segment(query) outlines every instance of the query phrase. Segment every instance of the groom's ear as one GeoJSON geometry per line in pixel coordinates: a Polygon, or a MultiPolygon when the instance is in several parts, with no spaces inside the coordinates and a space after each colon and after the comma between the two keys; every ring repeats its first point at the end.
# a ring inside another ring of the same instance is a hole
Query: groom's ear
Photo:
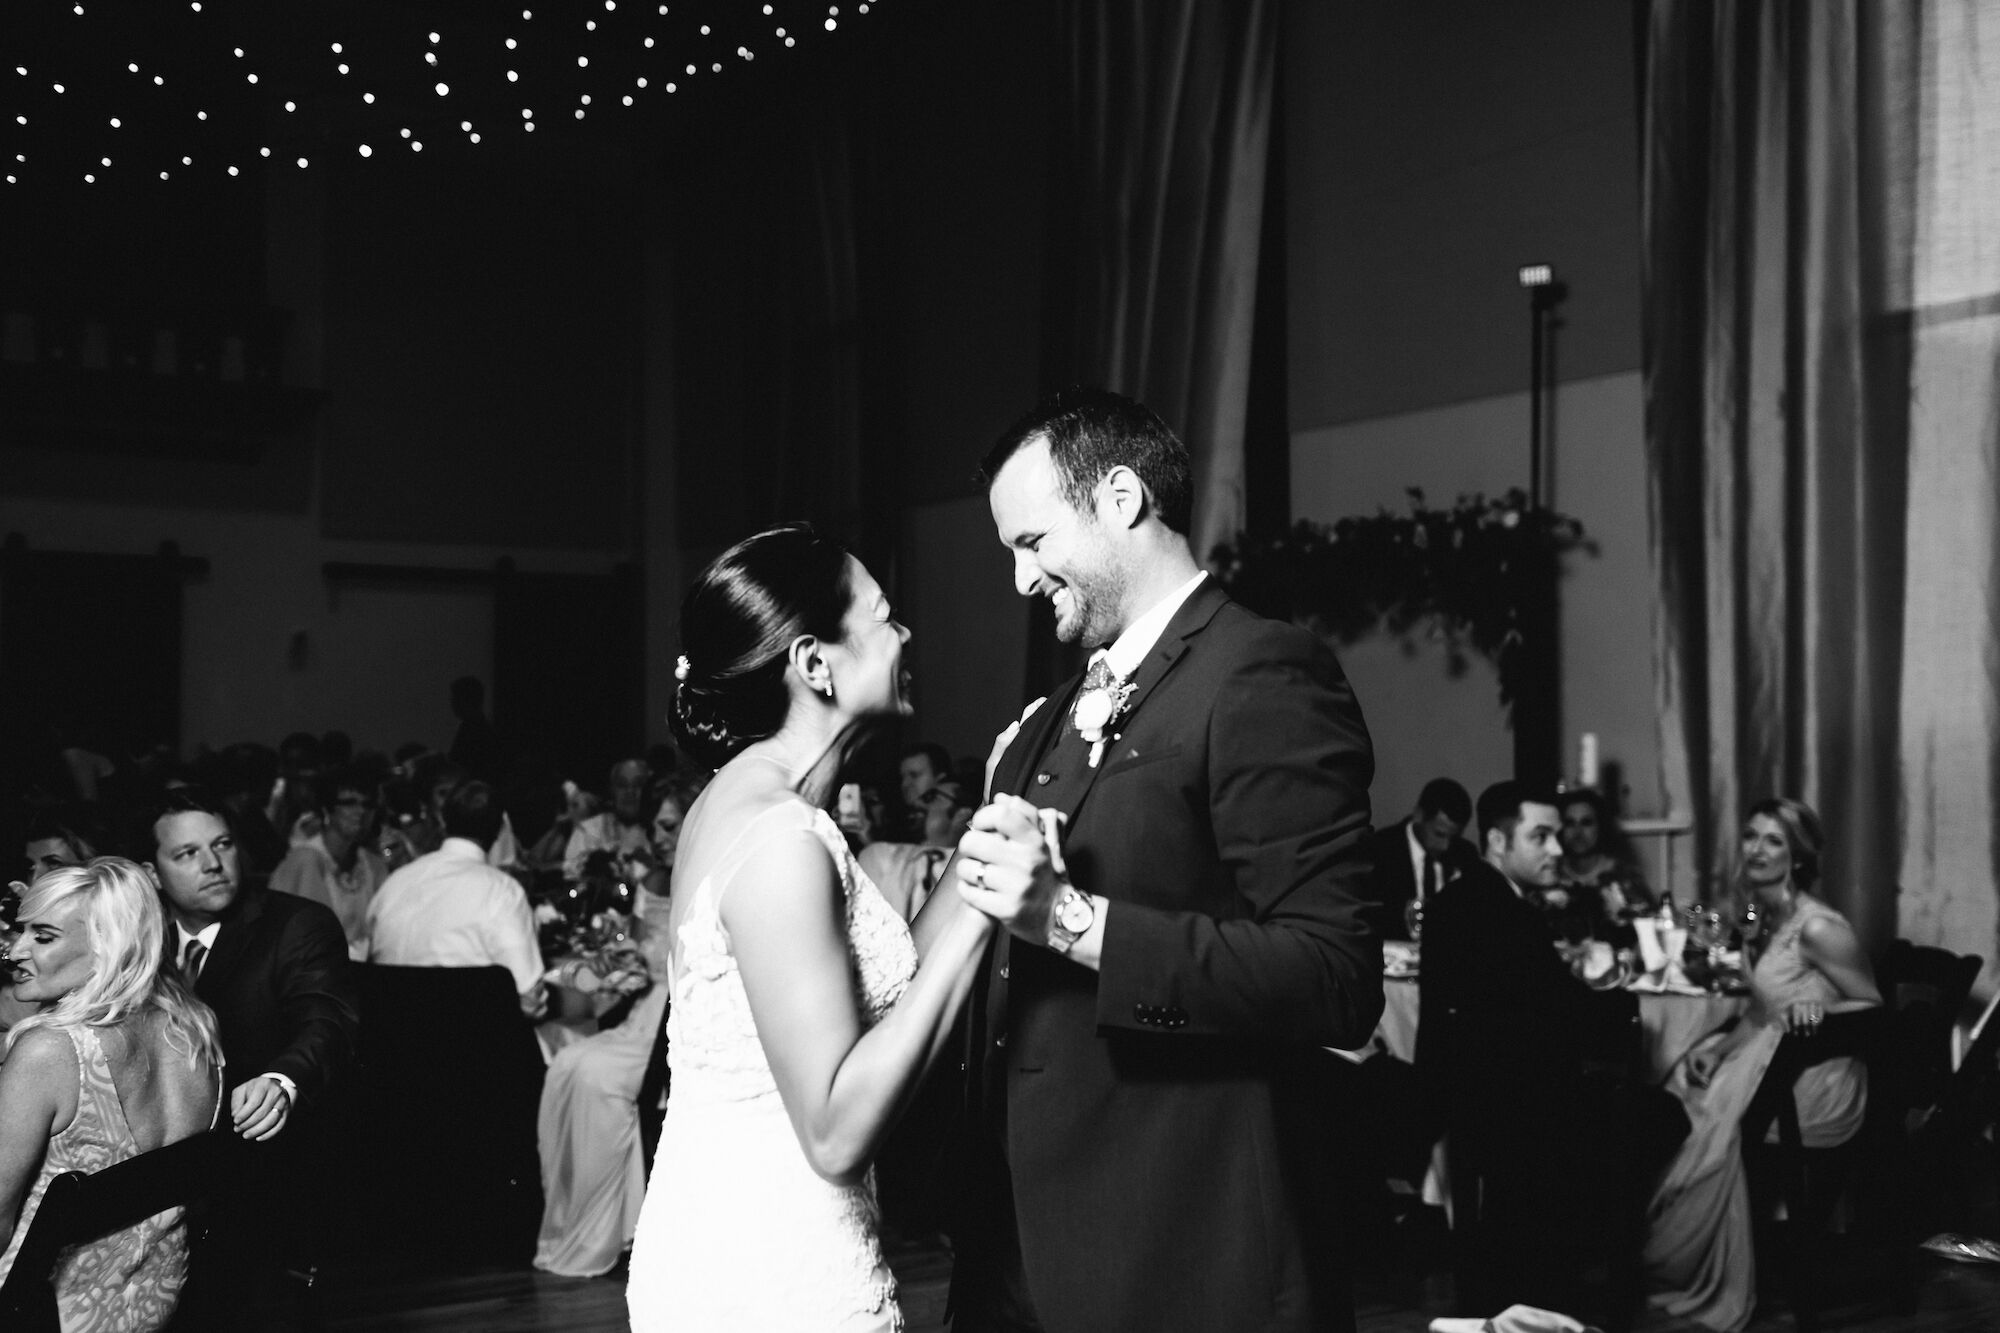
{"type": "Polygon", "coordinates": [[[1143,483],[1131,468],[1121,465],[1111,469],[1100,482],[1097,492],[1098,521],[1122,528],[1133,528],[1150,509],[1149,499],[1143,483]]]}

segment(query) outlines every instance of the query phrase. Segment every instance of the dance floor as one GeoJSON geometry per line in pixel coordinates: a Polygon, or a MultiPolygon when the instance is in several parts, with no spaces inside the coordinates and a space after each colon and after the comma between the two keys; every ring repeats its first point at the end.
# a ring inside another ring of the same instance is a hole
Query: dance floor
{"type": "MultiPolygon", "coordinates": [[[[626,1328],[623,1275],[597,1279],[563,1279],[531,1271],[514,1270],[417,1277],[358,1271],[328,1274],[317,1297],[317,1320],[273,1313],[267,1326],[276,1331],[319,1327],[333,1333],[427,1330],[484,1333],[537,1330],[565,1333],[622,1333],[626,1328]]],[[[2000,1268],[1977,1268],[1927,1260],[1922,1270],[1919,1312],[1908,1317],[1882,1311],[1862,1318],[1833,1312],[1822,1319],[1825,1333],[1980,1333],[2000,1328],[2000,1268]]],[[[1448,1312],[1450,1282],[1438,1262],[1389,1278],[1364,1280],[1358,1307],[1358,1333],[1420,1333],[1434,1315],[1448,1312]]],[[[914,1332],[940,1327],[950,1259],[941,1249],[916,1245],[893,1253],[909,1327],[914,1332]]],[[[1751,1333],[1790,1333],[1793,1322],[1781,1306],[1766,1304],[1751,1326],[1751,1333]]],[[[1701,1333],[1696,1325],[1648,1314],[1636,1324],[1635,1333],[1701,1333]]]]}

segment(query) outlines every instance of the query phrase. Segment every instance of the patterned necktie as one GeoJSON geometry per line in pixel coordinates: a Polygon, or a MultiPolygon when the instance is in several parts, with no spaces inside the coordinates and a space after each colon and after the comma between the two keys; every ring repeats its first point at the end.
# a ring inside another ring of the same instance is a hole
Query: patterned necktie
{"type": "MultiPolygon", "coordinates": [[[[1117,678],[1112,671],[1108,658],[1108,650],[1100,648],[1095,652],[1088,665],[1077,695],[1077,704],[1094,691],[1108,688],[1116,683],[1117,678]]],[[[1072,714],[1072,726],[1076,729],[1074,705],[1072,714]]]]}
{"type": "Polygon", "coordinates": [[[208,950],[198,939],[190,938],[187,943],[181,961],[181,971],[185,984],[192,990],[197,980],[208,950]]]}

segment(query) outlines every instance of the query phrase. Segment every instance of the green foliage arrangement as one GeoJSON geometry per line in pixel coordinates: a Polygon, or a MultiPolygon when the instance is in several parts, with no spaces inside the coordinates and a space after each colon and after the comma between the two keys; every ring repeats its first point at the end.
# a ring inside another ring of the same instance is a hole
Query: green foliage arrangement
{"type": "Polygon", "coordinates": [[[1301,521],[1283,535],[1216,547],[1210,563],[1232,596],[1264,614],[1296,621],[1344,645],[1380,629],[1403,639],[1407,652],[1416,652],[1415,634],[1442,641],[1451,673],[1462,674],[1474,652],[1496,664],[1503,703],[1511,707],[1528,688],[1537,626],[1554,626],[1553,601],[1562,558],[1573,551],[1596,552],[1579,521],[1531,503],[1518,488],[1496,498],[1467,494],[1449,508],[1427,508],[1422,490],[1412,488],[1408,512],[1345,517],[1330,524],[1301,521]]]}

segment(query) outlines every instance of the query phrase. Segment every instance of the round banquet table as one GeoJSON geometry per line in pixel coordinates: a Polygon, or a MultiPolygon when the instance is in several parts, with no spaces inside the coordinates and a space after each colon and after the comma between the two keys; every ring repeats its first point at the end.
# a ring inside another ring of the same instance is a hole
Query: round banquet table
{"type": "MultiPolygon", "coordinates": [[[[1641,1034],[1642,1070],[1650,1082],[1663,1081],[1676,1062],[1701,1038],[1748,1009],[1747,995],[1640,991],[1636,993],[1641,1034]]],[[[1377,1051],[1414,1065],[1419,1019],[1421,987],[1416,978],[1388,977],[1384,981],[1384,1009],[1371,1047],[1348,1054],[1357,1059],[1377,1051]]]]}

